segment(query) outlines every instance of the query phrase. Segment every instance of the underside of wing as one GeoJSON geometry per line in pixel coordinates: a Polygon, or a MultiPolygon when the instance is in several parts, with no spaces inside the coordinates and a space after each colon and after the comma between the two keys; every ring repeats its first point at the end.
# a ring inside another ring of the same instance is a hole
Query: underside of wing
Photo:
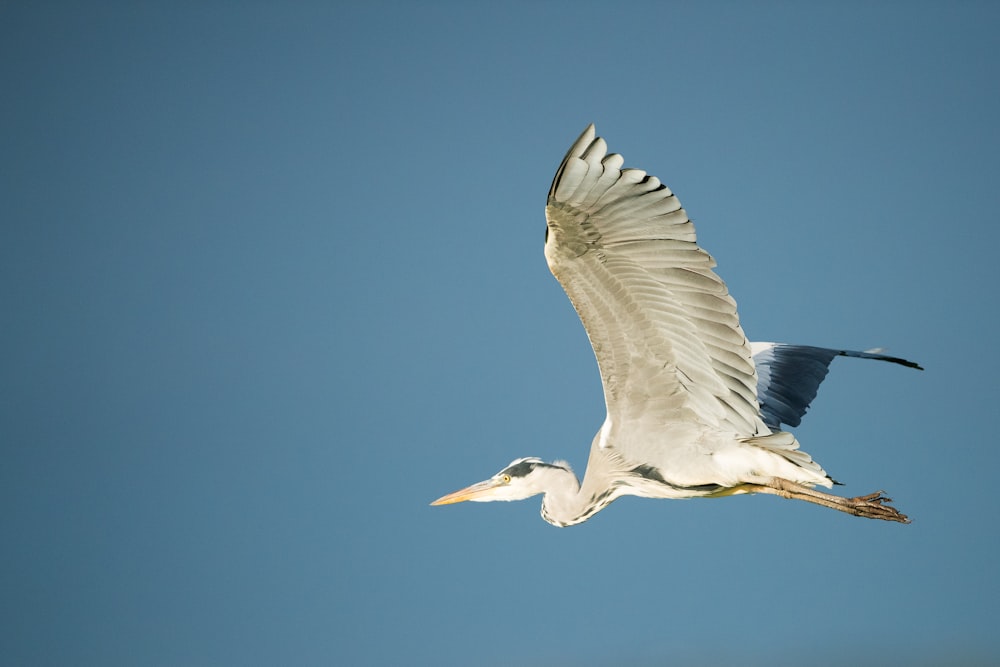
{"type": "Polygon", "coordinates": [[[782,424],[796,428],[816,396],[819,386],[826,377],[830,363],[838,356],[844,356],[884,361],[922,370],[918,364],[901,358],[889,356],[873,351],[857,351],[775,343],[761,343],[753,342],[752,347],[753,358],[758,374],[758,395],[762,417],[771,430],[778,430],[782,424]]]}
{"type": "Polygon", "coordinates": [[[623,159],[617,154],[607,154],[607,146],[590,125],[572,147],[558,169],[548,197],[546,255],[550,269],[566,291],[586,329],[600,366],[609,419],[668,423],[682,419],[750,436],[768,432],[758,414],[755,373],[748,343],[739,324],[736,307],[723,281],[713,272],[714,259],[697,245],[694,227],[676,197],[656,178],[636,169],[622,169],[623,159]]]}

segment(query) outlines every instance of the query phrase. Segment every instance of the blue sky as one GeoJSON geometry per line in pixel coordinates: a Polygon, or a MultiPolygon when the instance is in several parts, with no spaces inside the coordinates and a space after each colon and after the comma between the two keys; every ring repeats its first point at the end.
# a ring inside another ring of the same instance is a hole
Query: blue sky
{"type": "Polygon", "coordinates": [[[997,289],[1000,10],[992,3],[568,3],[148,3],[6,3],[0,10],[0,297],[5,319],[0,331],[0,652],[11,665],[562,665],[734,663],[756,665],[994,664],[999,661],[996,468],[997,289]],[[545,194],[563,153],[589,121],[631,165],[656,174],[678,194],[737,300],[750,338],[861,349],[877,346],[923,363],[924,371],[839,359],[796,435],[850,495],[885,489],[914,520],[910,527],[864,520],[770,496],[679,502],[621,499],[585,525],[557,530],[538,518],[539,501],[431,508],[431,499],[492,474],[516,457],[565,458],[582,474],[591,438],[604,418],[599,379],[586,335],[542,258],[545,194]]]}

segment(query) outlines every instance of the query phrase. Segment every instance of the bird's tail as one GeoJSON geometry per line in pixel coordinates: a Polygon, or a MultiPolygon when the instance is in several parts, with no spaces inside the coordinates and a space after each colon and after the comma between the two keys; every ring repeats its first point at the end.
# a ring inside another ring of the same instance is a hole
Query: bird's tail
{"type": "Polygon", "coordinates": [[[755,446],[780,456],[800,469],[810,473],[811,480],[800,480],[809,483],[832,487],[835,482],[818,463],[814,461],[810,455],[801,449],[798,441],[792,433],[785,431],[777,431],[767,435],[751,437],[741,440],[742,443],[755,446]]]}

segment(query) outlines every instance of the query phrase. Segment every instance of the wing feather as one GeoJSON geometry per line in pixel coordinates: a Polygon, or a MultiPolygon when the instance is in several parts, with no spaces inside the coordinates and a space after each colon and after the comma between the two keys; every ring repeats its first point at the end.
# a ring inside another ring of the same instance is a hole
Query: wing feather
{"type": "Polygon", "coordinates": [[[766,424],[773,430],[780,429],[782,424],[792,427],[797,427],[817,394],[819,386],[828,374],[829,365],[838,356],[852,357],[884,361],[922,370],[919,364],[901,358],[884,355],[875,350],[862,352],[858,351],[764,342],[751,343],[755,365],[759,373],[757,390],[762,414],[766,424]]]}
{"type": "Polygon", "coordinates": [[[618,154],[607,154],[607,146],[590,125],[573,145],[556,173],[548,198],[546,256],[550,269],[563,286],[588,332],[600,368],[609,418],[614,423],[634,422],[667,424],[675,420],[695,421],[746,437],[769,433],[758,411],[756,375],[748,343],[739,323],[736,306],[724,283],[713,270],[714,259],[697,245],[694,227],[675,195],[656,178],[639,169],[622,169],[623,159],[618,154]]]}

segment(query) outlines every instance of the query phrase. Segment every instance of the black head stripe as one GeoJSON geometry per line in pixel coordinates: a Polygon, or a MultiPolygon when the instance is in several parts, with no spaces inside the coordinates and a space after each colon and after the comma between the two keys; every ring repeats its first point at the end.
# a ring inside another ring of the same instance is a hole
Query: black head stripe
{"type": "Polygon", "coordinates": [[[499,472],[498,475],[507,474],[514,478],[523,477],[528,475],[537,468],[551,468],[571,472],[568,466],[564,462],[547,463],[538,458],[532,457],[525,457],[514,461],[507,467],[499,472]]]}
{"type": "Polygon", "coordinates": [[[520,461],[502,470],[501,474],[507,474],[515,478],[527,476],[539,464],[532,461],[520,461]]]}

